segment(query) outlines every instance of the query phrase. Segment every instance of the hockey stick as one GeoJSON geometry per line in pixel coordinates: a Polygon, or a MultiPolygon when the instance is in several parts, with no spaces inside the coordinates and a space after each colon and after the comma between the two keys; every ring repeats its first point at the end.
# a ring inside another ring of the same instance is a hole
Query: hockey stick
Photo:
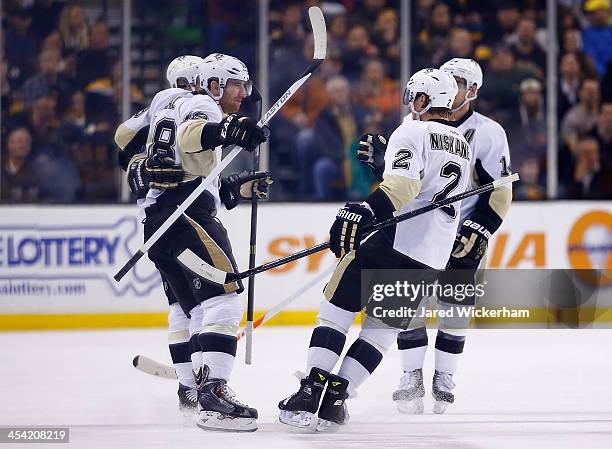
{"type": "MultiPolygon", "coordinates": [[[[253,323],[253,330],[264,324],[283,310],[291,303],[331,274],[335,267],[334,265],[321,273],[313,279],[298,289],[285,299],[271,309],[253,323]]],[[[133,366],[137,369],[148,374],[168,379],[177,379],[176,374],[173,367],[154,360],[142,355],[136,355],[133,360],[133,366]]],[[[237,335],[237,340],[240,340],[245,334],[247,328],[243,328],[237,335]]]]}
{"type": "MultiPolygon", "coordinates": [[[[211,172],[174,212],[122,267],[114,276],[115,281],[119,282],[136,264],[186,210],[220,174],[225,168],[243,149],[232,144],[232,150],[211,172]]],[[[266,125],[274,116],[289,100],[293,95],[312,75],[325,58],[327,45],[327,37],[324,17],[320,9],[314,6],[309,9],[309,15],[313,31],[314,41],[314,58],[302,75],[276,102],[265,114],[262,119],[258,122],[258,126],[266,125]]]]}
{"type": "MultiPolygon", "coordinates": [[[[245,364],[250,365],[252,362],[252,344],[253,330],[254,296],[255,276],[250,276],[248,280],[247,303],[246,334],[245,364]]],[[[256,262],[257,226],[258,196],[252,193],[251,202],[250,236],[249,249],[249,269],[254,268],[256,262]]],[[[253,169],[256,173],[260,168],[260,150],[261,146],[258,146],[253,153],[253,169]]],[[[261,96],[257,90],[260,99],[259,106],[259,116],[261,116],[261,96]]]]}
{"type": "MultiPolygon", "coordinates": [[[[325,242],[293,254],[242,272],[236,273],[228,273],[214,267],[204,261],[200,258],[195,258],[191,255],[184,253],[179,256],[180,261],[197,275],[202,277],[212,283],[219,284],[231,283],[285,264],[329,248],[331,243],[325,242]]],[[[466,198],[493,190],[500,186],[517,181],[519,177],[517,173],[483,185],[477,188],[430,204],[419,209],[396,216],[376,224],[370,228],[365,230],[366,235],[392,225],[420,215],[466,198]]]]}

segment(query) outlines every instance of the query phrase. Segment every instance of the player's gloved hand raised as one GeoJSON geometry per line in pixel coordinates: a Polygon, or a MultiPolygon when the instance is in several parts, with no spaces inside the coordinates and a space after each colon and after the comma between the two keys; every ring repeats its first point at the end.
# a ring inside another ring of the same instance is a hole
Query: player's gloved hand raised
{"type": "Polygon", "coordinates": [[[130,190],[139,198],[143,198],[147,193],[149,188],[164,189],[172,189],[177,188],[184,177],[185,173],[180,165],[176,164],[172,157],[161,155],[156,155],[149,157],[143,154],[140,154],[135,156],[130,160],[126,174],[130,190]]]}
{"type": "Polygon", "coordinates": [[[237,174],[233,174],[228,177],[221,180],[220,197],[227,210],[231,210],[243,200],[250,200],[254,193],[258,199],[267,199],[268,191],[269,186],[274,182],[268,172],[260,171],[256,172],[248,171],[244,171],[237,174]]]}
{"type": "Polygon", "coordinates": [[[367,133],[361,136],[357,151],[357,157],[359,161],[366,164],[373,172],[378,180],[379,181],[383,181],[383,174],[385,167],[385,163],[384,158],[387,146],[387,142],[383,135],[367,133]]]}
{"type": "Polygon", "coordinates": [[[451,255],[451,259],[448,264],[454,268],[476,269],[487,250],[488,243],[491,233],[483,226],[472,220],[466,219],[459,227],[451,255]]]}
{"type": "Polygon", "coordinates": [[[338,211],[336,218],[330,230],[330,249],[337,257],[341,257],[350,252],[359,248],[365,229],[372,225],[375,220],[373,212],[367,207],[361,204],[355,203],[346,203],[345,206],[338,211]]]}
{"type": "Polygon", "coordinates": [[[220,138],[224,145],[234,144],[242,147],[248,151],[252,151],[261,143],[265,142],[269,135],[269,131],[267,127],[259,127],[255,121],[248,117],[235,114],[230,114],[221,121],[219,125],[220,138]]]}

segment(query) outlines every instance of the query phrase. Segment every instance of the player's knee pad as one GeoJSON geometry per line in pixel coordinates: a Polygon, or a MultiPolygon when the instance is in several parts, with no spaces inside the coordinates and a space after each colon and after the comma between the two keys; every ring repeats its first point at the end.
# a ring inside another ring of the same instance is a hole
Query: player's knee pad
{"type": "Polygon", "coordinates": [[[388,326],[376,319],[366,316],[362,325],[362,330],[360,331],[359,338],[369,343],[382,353],[386,352],[396,341],[399,330],[388,326]]]}
{"type": "Polygon", "coordinates": [[[189,331],[190,319],[187,317],[178,303],[175,303],[169,306],[168,321],[169,343],[176,343],[189,341],[190,335],[189,331]]]}
{"type": "Polygon", "coordinates": [[[208,299],[201,304],[203,316],[201,333],[211,332],[234,336],[237,334],[244,311],[244,307],[237,293],[230,293],[208,299]]]}
{"type": "Polygon", "coordinates": [[[347,334],[350,327],[354,321],[356,313],[345,310],[332,304],[328,300],[324,300],[320,303],[317,320],[317,326],[324,326],[329,327],[345,334],[347,334]]]}

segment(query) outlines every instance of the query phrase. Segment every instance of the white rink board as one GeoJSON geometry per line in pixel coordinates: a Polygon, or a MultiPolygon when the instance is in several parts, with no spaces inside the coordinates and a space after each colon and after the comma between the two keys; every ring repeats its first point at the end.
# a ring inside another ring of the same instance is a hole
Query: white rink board
{"type": "MultiPolygon", "coordinates": [[[[145,259],[118,285],[111,277],[141,244],[141,225],[137,219],[137,208],[128,206],[78,206],[72,207],[30,206],[0,207],[0,314],[162,312],[166,310],[166,301],[155,268],[145,259]]],[[[612,268],[612,202],[556,202],[552,203],[514,203],[500,231],[496,233],[489,246],[488,263],[493,268],[612,268]]],[[[259,210],[258,237],[258,263],[263,263],[325,241],[328,237],[328,229],[340,204],[262,204],[259,210]]],[[[256,279],[256,309],[268,309],[335,263],[335,258],[328,250],[272,271],[258,275],[256,279]]],[[[248,268],[248,249],[250,210],[249,206],[240,206],[234,211],[221,213],[220,218],[227,228],[240,270],[248,268]]],[[[289,310],[313,310],[321,299],[321,291],[325,281],[321,281],[320,286],[314,287],[290,306],[289,310]]]]}

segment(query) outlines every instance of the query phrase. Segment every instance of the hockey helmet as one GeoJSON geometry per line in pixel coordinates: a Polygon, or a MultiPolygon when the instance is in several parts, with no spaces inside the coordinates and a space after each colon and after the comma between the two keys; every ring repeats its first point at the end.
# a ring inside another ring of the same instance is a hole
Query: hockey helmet
{"type": "Polygon", "coordinates": [[[466,92],[465,98],[461,105],[453,109],[453,112],[463,107],[467,102],[475,100],[477,97],[477,92],[470,96],[469,89],[476,84],[476,89],[479,89],[483,83],[483,74],[480,66],[474,59],[454,58],[444,63],[439,69],[456,77],[465,79],[468,92],[466,92]]]}
{"type": "Polygon", "coordinates": [[[201,57],[190,55],[183,55],[174,59],[168,66],[166,76],[170,86],[176,88],[176,87],[185,88],[189,85],[192,91],[193,91],[196,85],[198,77],[200,74],[200,65],[202,61],[201,57]]]}
{"type": "Polygon", "coordinates": [[[252,83],[250,79],[248,70],[245,64],[237,58],[227,55],[219,53],[213,53],[202,60],[200,72],[201,72],[201,86],[211,97],[218,102],[223,95],[223,91],[227,84],[228,80],[236,80],[243,81],[247,96],[250,96],[252,91],[252,83]],[[219,83],[219,95],[213,95],[208,86],[213,79],[219,83]]]}
{"type": "Polygon", "coordinates": [[[450,110],[458,90],[456,81],[452,75],[435,68],[427,68],[419,71],[412,75],[406,86],[403,99],[404,104],[410,105],[411,112],[415,113],[418,119],[432,107],[437,108],[442,108],[450,110]],[[427,95],[429,102],[425,108],[421,111],[414,111],[413,103],[419,94],[423,94],[427,95]]]}

